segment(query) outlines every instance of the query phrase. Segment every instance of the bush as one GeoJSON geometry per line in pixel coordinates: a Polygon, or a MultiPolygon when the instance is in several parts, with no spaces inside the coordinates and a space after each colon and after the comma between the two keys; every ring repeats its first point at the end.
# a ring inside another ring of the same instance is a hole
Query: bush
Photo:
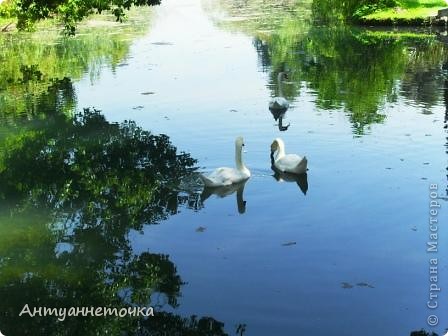
{"type": "Polygon", "coordinates": [[[400,4],[398,0],[368,0],[360,3],[354,10],[352,16],[355,20],[359,19],[364,16],[373,13],[378,10],[381,10],[387,8],[392,8],[400,6],[400,4]]]}
{"type": "Polygon", "coordinates": [[[15,9],[16,7],[14,1],[6,0],[0,4],[0,17],[3,18],[11,18],[15,16],[15,9]]]}
{"type": "Polygon", "coordinates": [[[380,9],[398,7],[400,4],[398,0],[351,0],[345,1],[323,0],[313,0],[313,17],[319,21],[352,21],[356,21],[363,16],[370,14],[380,9]]]}

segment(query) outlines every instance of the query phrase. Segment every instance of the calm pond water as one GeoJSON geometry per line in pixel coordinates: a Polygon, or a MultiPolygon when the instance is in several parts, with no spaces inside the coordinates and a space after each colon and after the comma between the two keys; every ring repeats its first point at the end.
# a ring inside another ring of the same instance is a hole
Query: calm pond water
{"type": "Polygon", "coordinates": [[[406,335],[421,329],[443,333],[448,326],[448,305],[445,294],[434,311],[427,308],[430,292],[429,259],[438,257],[438,286],[445,290],[448,273],[447,174],[448,48],[428,32],[375,30],[311,25],[308,20],[311,4],[298,5],[292,0],[274,6],[261,1],[166,1],[156,9],[133,14],[127,26],[83,27],[75,39],[65,39],[56,32],[0,36],[0,330],[6,335],[342,335],[406,335]],[[54,316],[18,316],[25,303],[32,307],[111,306],[153,306],[158,314],[146,320],[138,318],[67,317],[62,323],[54,316]],[[234,139],[241,134],[245,140],[244,159],[253,176],[243,185],[231,190],[205,191],[191,172],[194,166],[202,173],[233,164],[234,139]],[[275,137],[283,137],[288,152],[305,154],[310,162],[307,176],[296,180],[274,175],[270,161],[270,144],[275,137]],[[428,253],[431,184],[437,184],[437,201],[443,208],[438,214],[438,253],[428,253]],[[268,108],[269,100],[281,90],[292,105],[285,115],[272,115],[268,108]],[[440,318],[437,326],[429,327],[426,319],[433,313],[440,318]],[[279,85],[276,74],[286,70],[290,79],[279,85]]]}

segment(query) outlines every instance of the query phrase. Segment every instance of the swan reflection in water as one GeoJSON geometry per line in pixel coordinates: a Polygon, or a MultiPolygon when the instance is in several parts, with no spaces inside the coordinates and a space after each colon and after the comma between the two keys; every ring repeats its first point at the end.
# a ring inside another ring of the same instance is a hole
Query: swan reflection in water
{"type": "Polygon", "coordinates": [[[270,110],[273,116],[275,121],[278,121],[278,127],[281,132],[288,130],[290,123],[286,124],[288,125],[283,125],[283,118],[285,117],[286,111],[285,109],[284,111],[278,110],[270,110]]]}
{"type": "Polygon", "coordinates": [[[303,194],[306,195],[306,194],[308,190],[308,184],[307,173],[297,174],[285,173],[276,168],[274,164],[274,158],[272,154],[271,155],[271,168],[274,172],[274,173],[273,177],[279,182],[296,182],[303,194]]]}
{"type": "Polygon", "coordinates": [[[288,79],[288,76],[286,72],[280,72],[277,78],[278,96],[272,98],[269,103],[269,109],[273,116],[275,121],[279,120],[278,121],[278,127],[280,131],[285,131],[289,128],[290,124],[283,126],[283,119],[285,116],[286,112],[289,108],[290,105],[288,100],[284,96],[282,88],[283,82],[286,79],[288,79]]]}
{"type": "Polygon", "coordinates": [[[245,185],[247,180],[242,182],[226,186],[216,187],[205,187],[201,195],[201,201],[202,203],[206,200],[212,195],[216,195],[221,198],[223,198],[233,194],[236,192],[236,196],[238,211],[240,214],[244,214],[246,210],[246,201],[244,201],[243,196],[245,185]]]}

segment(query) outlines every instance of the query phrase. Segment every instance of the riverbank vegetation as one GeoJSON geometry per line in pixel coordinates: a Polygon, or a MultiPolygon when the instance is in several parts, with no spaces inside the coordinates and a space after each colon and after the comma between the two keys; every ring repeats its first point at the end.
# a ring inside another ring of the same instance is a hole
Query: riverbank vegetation
{"type": "Polygon", "coordinates": [[[46,19],[54,19],[61,23],[64,27],[65,32],[70,35],[74,34],[78,23],[93,14],[99,14],[106,12],[113,14],[116,20],[121,22],[126,16],[126,11],[130,10],[132,6],[151,6],[160,4],[160,0],[129,0],[125,1],[117,0],[100,0],[96,1],[74,0],[54,0],[50,1],[34,0],[5,0],[0,5],[0,17],[4,19],[15,19],[18,30],[32,30],[37,22],[46,19]]]}
{"type": "Polygon", "coordinates": [[[424,23],[430,23],[430,17],[436,16],[439,10],[448,6],[444,0],[353,0],[336,2],[329,0],[313,0],[313,14],[315,21],[332,22],[336,21],[341,22],[374,25],[420,25],[424,23]]]}
{"type": "MultiPolygon", "coordinates": [[[[431,18],[437,15],[438,10],[448,6],[444,0],[351,0],[343,1],[321,0],[312,0],[312,14],[304,13],[315,21],[322,23],[341,23],[375,25],[419,25],[432,23],[431,18]]],[[[67,34],[73,35],[79,22],[93,14],[99,14],[107,12],[113,15],[116,20],[121,22],[126,16],[127,10],[134,6],[150,6],[160,4],[160,0],[103,0],[97,1],[73,0],[55,0],[51,1],[31,0],[4,0],[0,5],[0,30],[5,30],[11,25],[11,21],[16,23],[18,30],[33,30],[36,23],[44,19],[52,19],[62,24],[67,34]]],[[[263,2],[262,7],[273,6],[283,10],[286,3],[289,7],[299,6],[303,7],[303,2],[287,1],[280,5],[263,2]]]]}
{"type": "Polygon", "coordinates": [[[359,12],[354,14],[359,16],[359,20],[362,22],[372,24],[381,24],[385,25],[390,24],[399,24],[403,25],[410,24],[410,25],[414,24],[418,25],[421,24],[430,23],[430,18],[437,15],[437,11],[448,6],[444,0],[403,0],[398,2],[396,6],[376,9],[366,14],[359,12]]]}

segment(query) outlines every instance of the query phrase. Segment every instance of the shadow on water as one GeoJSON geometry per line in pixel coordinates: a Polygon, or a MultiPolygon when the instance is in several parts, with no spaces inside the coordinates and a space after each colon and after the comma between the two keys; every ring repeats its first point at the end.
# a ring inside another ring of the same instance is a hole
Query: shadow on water
{"type": "Polygon", "coordinates": [[[275,167],[274,162],[274,157],[271,153],[270,160],[271,158],[271,168],[274,172],[274,173],[273,177],[279,182],[295,182],[305,196],[308,190],[308,174],[306,173],[300,174],[298,175],[280,171],[280,170],[275,167]]]}
{"type": "Polygon", "coordinates": [[[246,202],[243,197],[244,197],[244,190],[247,180],[240,183],[234,184],[228,186],[218,187],[213,188],[205,187],[201,195],[201,202],[205,202],[210,196],[215,195],[222,198],[232,195],[236,192],[237,209],[240,214],[244,214],[246,210],[246,202]]]}
{"type": "Polygon", "coordinates": [[[284,98],[283,91],[283,81],[288,79],[288,75],[285,71],[280,71],[277,75],[277,87],[278,91],[274,97],[272,97],[269,103],[269,109],[274,118],[276,122],[278,119],[278,127],[280,132],[285,131],[289,128],[290,124],[289,122],[287,126],[283,125],[283,119],[286,113],[289,108],[290,104],[288,100],[284,98]]]}
{"type": "Polygon", "coordinates": [[[423,330],[416,331],[412,331],[410,334],[410,336],[439,336],[437,333],[433,332],[429,332],[422,329],[423,330]]]}
{"type": "Polygon", "coordinates": [[[280,172],[280,171],[273,166],[272,165],[272,169],[276,172],[273,176],[278,182],[295,182],[305,196],[308,190],[308,178],[307,173],[302,174],[298,175],[287,173],[280,172]]]}
{"type": "Polygon", "coordinates": [[[280,111],[270,110],[271,113],[274,118],[275,121],[278,121],[278,127],[280,132],[287,131],[290,125],[290,123],[286,124],[288,125],[283,125],[283,119],[284,119],[286,114],[286,110],[284,111],[280,111]]]}
{"type": "Polygon", "coordinates": [[[223,324],[210,317],[197,317],[185,318],[163,310],[177,307],[183,281],[169,255],[147,252],[134,254],[129,237],[130,231],[141,231],[145,225],[158,223],[177,213],[180,206],[189,207],[188,197],[183,196],[180,186],[182,178],[192,173],[196,161],[188,154],[178,152],[166,135],[152,135],[129,120],[119,124],[107,122],[101,112],[90,109],[71,115],[66,113],[75,99],[73,87],[69,78],[55,81],[36,101],[35,111],[47,111],[44,125],[36,119],[23,123],[17,130],[6,135],[0,145],[0,292],[0,324],[6,336],[20,330],[23,335],[51,335],[163,335],[176,333],[194,335],[225,335],[223,324]],[[147,319],[137,316],[116,317],[68,316],[61,321],[57,316],[18,316],[26,304],[32,309],[40,307],[57,308],[84,307],[98,307],[121,308],[154,306],[156,315],[147,319]]]}

